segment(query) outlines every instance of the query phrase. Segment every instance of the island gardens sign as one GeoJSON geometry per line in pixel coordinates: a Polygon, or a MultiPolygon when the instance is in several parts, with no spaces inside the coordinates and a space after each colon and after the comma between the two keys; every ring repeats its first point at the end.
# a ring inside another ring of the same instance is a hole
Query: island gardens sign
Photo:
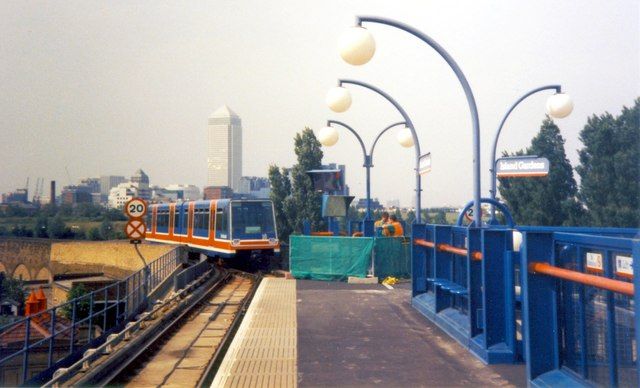
{"type": "Polygon", "coordinates": [[[505,178],[508,177],[540,177],[548,175],[549,169],[549,161],[547,158],[534,156],[519,156],[515,157],[509,157],[501,158],[496,161],[496,173],[497,177],[505,178]]]}

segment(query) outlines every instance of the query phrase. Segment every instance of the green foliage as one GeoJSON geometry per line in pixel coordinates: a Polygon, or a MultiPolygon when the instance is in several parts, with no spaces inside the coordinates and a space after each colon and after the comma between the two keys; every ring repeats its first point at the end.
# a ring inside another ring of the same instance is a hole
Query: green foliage
{"type": "MultiPolygon", "coordinates": [[[[559,129],[548,116],[543,122],[539,133],[532,139],[531,146],[524,151],[519,151],[512,155],[537,155],[549,159],[550,169],[548,176],[539,178],[522,179],[500,178],[500,192],[512,213],[516,222],[521,225],[536,225],[555,226],[577,224],[581,218],[582,209],[576,200],[577,188],[571,165],[566,157],[564,146],[564,140],[561,135],[559,129]]],[[[507,152],[502,155],[507,157],[507,152]]]]}
{"type": "Polygon", "coordinates": [[[88,230],[87,230],[85,234],[85,238],[88,240],[95,241],[102,240],[102,236],[100,232],[99,228],[93,227],[88,230]]]}
{"type": "Polygon", "coordinates": [[[48,221],[46,217],[41,215],[42,216],[37,217],[33,232],[34,232],[34,236],[40,238],[47,238],[48,236],[48,221]]]}
{"type": "Polygon", "coordinates": [[[292,230],[285,211],[285,199],[291,195],[291,183],[286,169],[271,165],[268,174],[271,189],[270,198],[274,202],[275,215],[279,238],[283,241],[288,241],[288,238],[292,230]]]}
{"type": "Polygon", "coordinates": [[[102,240],[109,240],[114,238],[115,236],[115,232],[113,228],[113,224],[109,221],[110,220],[104,219],[100,225],[99,229],[100,235],[102,240]]]}
{"type": "MultiPolygon", "coordinates": [[[[90,302],[88,297],[86,297],[81,299],[75,303],[75,314],[76,320],[81,319],[88,317],[90,308],[90,302]]],[[[79,298],[89,293],[89,292],[82,282],[79,284],[74,284],[67,294],[67,301],[71,301],[74,299],[79,298]]],[[[73,311],[74,303],[68,303],[63,306],[61,310],[61,314],[68,319],[73,319],[73,311]]]]}
{"type": "Polygon", "coordinates": [[[23,225],[16,225],[12,228],[11,232],[11,235],[17,237],[33,237],[33,231],[29,229],[23,225]]]}
{"type": "Polygon", "coordinates": [[[282,241],[287,241],[289,234],[293,232],[301,232],[303,220],[307,219],[312,222],[312,228],[317,230],[322,226],[321,207],[321,194],[314,190],[312,181],[306,172],[313,169],[320,169],[322,161],[323,153],[319,142],[311,129],[305,128],[301,133],[297,133],[294,139],[294,150],[298,162],[290,169],[280,169],[276,166],[269,166],[269,177],[271,185],[271,198],[274,202],[280,237],[282,241]]]}
{"type": "Polygon", "coordinates": [[[48,230],[48,234],[50,238],[60,239],[65,238],[69,233],[70,235],[70,230],[66,226],[60,214],[58,214],[54,217],[53,217],[49,223],[48,230]]]}
{"type": "Polygon", "coordinates": [[[11,299],[18,303],[20,306],[24,305],[25,295],[24,283],[19,279],[15,279],[8,277],[6,277],[3,271],[0,275],[0,300],[11,299]]]}
{"type": "Polygon", "coordinates": [[[622,113],[618,117],[614,117],[609,113],[591,116],[579,136],[584,146],[579,152],[580,164],[576,169],[581,178],[580,189],[580,198],[588,209],[587,215],[589,224],[593,226],[626,227],[638,227],[640,223],[640,98],[637,98],[632,108],[623,107],[622,113]]]}
{"type": "Polygon", "coordinates": [[[441,209],[439,209],[435,214],[433,221],[434,224],[448,224],[445,212],[441,209]]]}

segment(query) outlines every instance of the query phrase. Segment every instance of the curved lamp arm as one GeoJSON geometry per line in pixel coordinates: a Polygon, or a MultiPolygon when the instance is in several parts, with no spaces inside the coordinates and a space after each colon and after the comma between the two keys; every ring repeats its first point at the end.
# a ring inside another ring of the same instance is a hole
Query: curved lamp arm
{"type": "Polygon", "coordinates": [[[513,110],[524,100],[530,96],[541,91],[555,89],[557,93],[561,93],[561,85],[548,85],[533,89],[522,96],[510,107],[504,116],[498,128],[494,137],[491,154],[491,160],[490,169],[492,181],[491,182],[492,185],[490,190],[491,198],[495,199],[496,195],[496,177],[495,173],[496,157],[497,146],[500,134],[505,123],[507,119],[513,110]]]}
{"type": "Polygon", "coordinates": [[[368,157],[364,143],[362,139],[354,129],[348,125],[342,122],[335,120],[328,120],[327,122],[327,126],[331,126],[331,124],[336,124],[341,126],[345,128],[350,131],[353,135],[355,135],[357,139],[360,144],[363,154],[364,160],[364,164],[367,165],[368,159],[368,157]]]}
{"type": "Polygon", "coordinates": [[[448,64],[454,72],[458,79],[465,93],[469,108],[473,125],[473,147],[474,205],[474,222],[477,227],[482,227],[480,208],[480,196],[481,192],[480,179],[480,130],[478,114],[476,102],[469,84],[465,76],[458,65],[448,52],[434,40],[420,31],[410,26],[400,22],[384,18],[369,16],[356,16],[356,25],[361,26],[363,22],[379,23],[397,28],[409,33],[426,43],[436,51],[448,64]]]}
{"type": "Polygon", "coordinates": [[[405,121],[407,127],[411,130],[415,148],[417,157],[418,159],[420,156],[420,147],[416,132],[413,124],[410,118],[406,112],[399,104],[395,99],[388,94],[382,90],[370,84],[361,81],[346,79],[340,79],[338,82],[338,86],[342,86],[344,84],[351,84],[360,86],[366,88],[375,92],[380,95],[392,104],[401,115],[405,121]]]}
{"type": "Polygon", "coordinates": [[[392,124],[388,126],[379,133],[375,139],[372,145],[369,153],[370,157],[371,158],[372,158],[375,147],[378,141],[383,134],[389,130],[397,126],[403,125],[407,126],[407,123],[403,121],[404,122],[399,122],[392,124]]]}

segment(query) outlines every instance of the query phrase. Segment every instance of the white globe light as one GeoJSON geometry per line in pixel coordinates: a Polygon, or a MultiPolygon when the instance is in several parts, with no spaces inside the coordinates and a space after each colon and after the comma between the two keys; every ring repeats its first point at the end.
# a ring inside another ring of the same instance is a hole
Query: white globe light
{"type": "Polygon", "coordinates": [[[406,147],[406,148],[411,147],[414,145],[413,136],[411,130],[406,127],[399,131],[397,135],[397,139],[401,146],[406,147]]]}
{"type": "Polygon", "coordinates": [[[350,91],[343,87],[332,87],[328,92],[325,98],[325,101],[328,107],[335,112],[341,113],[349,109],[351,105],[352,101],[350,91]]]}
{"type": "Polygon", "coordinates": [[[328,126],[321,129],[318,133],[318,139],[321,144],[328,147],[336,144],[339,138],[338,131],[332,127],[328,126]]]}
{"type": "Polygon", "coordinates": [[[547,113],[551,116],[555,118],[563,118],[567,116],[572,112],[573,108],[573,103],[569,95],[564,93],[558,93],[551,96],[547,99],[546,107],[547,113]]]}
{"type": "Polygon", "coordinates": [[[371,33],[366,29],[357,25],[356,27],[350,27],[339,39],[339,49],[341,57],[348,63],[352,65],[362,65],[368,62],[373,56],[375,52],[375,41],[371,33]]]}

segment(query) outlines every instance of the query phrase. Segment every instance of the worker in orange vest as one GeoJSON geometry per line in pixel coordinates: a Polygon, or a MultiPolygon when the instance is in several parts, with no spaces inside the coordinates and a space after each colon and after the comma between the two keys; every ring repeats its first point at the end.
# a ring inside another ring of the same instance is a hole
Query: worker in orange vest
{"type": "Polygon", "coordinates": [[[400,237],[404,236],[404,231],[402,225],[399,221],[396,215],[392,215],[389,217],[390,221],[385,227],[387,231],[386,235],[394,237],[400,237]]]}

